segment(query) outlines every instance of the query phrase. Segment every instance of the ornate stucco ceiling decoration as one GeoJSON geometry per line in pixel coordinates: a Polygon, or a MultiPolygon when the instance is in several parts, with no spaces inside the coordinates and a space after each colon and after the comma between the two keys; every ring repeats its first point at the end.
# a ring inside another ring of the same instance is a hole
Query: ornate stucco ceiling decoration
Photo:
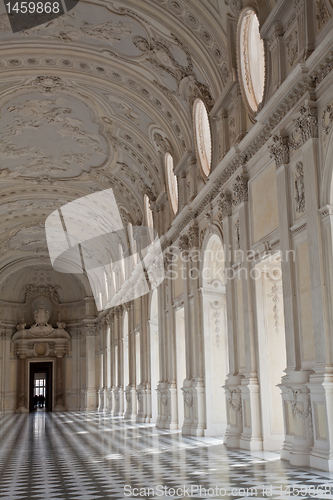
{"type": "Polygon", "coordinates": [[[144,194],[153,202],[165,188],[164,151],[172,151],[176,164],[187,151],[193,150],[190,99],[199,94],[211,107],[230,80],[230,66],[227,47],[226,8],[222,2],[203,0],[148,0],[144,2],[133,0],[89,2],[82,0],[72,12],[46,24],[20,33],[12,34],[2,3],[0,7],[0,106],[1,110],[0,151],[0,266],[35,265],[38,258],[45,266],[49,264],[43,224],[50,213],[64,204],[95,191],[114,188],[123,220],[135,224],[144,220],[144,194]]]}
{"type": "Polygon", "coordinates": [[[24,269],[18,270],[6,277],[2,282],[0,289],[0,301],[13,302],[18,302],[24,304],[41,295],[49,296],[52,302],[61,304],[65,303],[82,301],[86,294],[87,290],[78,277],[70,274],[63,274],[55,272],[50,265],[33,265],[24,269]]]}
{"type": "Polygon", "coordinates": [[[0,143],[1,169],[8,169],[10,176],[16,179],[20,177],[27,178],[47,174],[53,178],[65,178],[76,177],[83,171],[89,171],[91,167],[100,167],[106,162],[108,155],[108,149],[106,141],[99,132],[99,125],[94,123],[86,105],[80,101],[69,96],[68,97],[53,95],[46,99],[44,95],[37,92],[20,96],[12,99],[2,108],[0,143]]]}

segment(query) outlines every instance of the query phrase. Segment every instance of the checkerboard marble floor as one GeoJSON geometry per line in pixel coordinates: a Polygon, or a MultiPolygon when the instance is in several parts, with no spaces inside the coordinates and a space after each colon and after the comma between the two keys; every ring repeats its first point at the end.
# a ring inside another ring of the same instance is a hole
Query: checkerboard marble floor
{"type": "Polygon", "coordinates": [[[134,424],[120,419],[97,413],[52,413],[39,412],[28,415],[9,415],[0,417],[0,499],[13,500],[41,499],[82,500],[147,498],[151,499],[210,498],[222,499],[259,498],[288,499],[295,497],[308,498],[333,499],[333,474],[305,469],[301,470],[290,467],[286,462],[280,461],[277,454],[269,453],[252,454],[236,450],[227,450],[221,439],[184,437],[178,432],[162,431],[149,424],[134,424]]]}

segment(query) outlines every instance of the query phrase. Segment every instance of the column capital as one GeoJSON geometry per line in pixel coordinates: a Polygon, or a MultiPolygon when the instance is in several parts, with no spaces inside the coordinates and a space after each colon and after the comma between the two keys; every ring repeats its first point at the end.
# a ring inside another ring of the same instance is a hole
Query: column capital
{"type": "Polygon", "coordinates": [[[273,143],[269,147],[270,154],[270,158],[274,158],[276,166],[276,169],[279,169],[283,165],[289,164],[290,160],[290,152],[289,135],[279,132],[278,134],[274,135],[272,139],[273,143]]]}
{"type": "Polygon", "coordinates": [[[311,101],[306,101],[304,105],[300,110],[300,116],[294,120],[294,126],[295,130],[292,136],[292,140],[290,141],[290,145],[295,151],[302,146],[310,139],[318,139],[319,135],[318,118],[318,112],[317,105],[311,101]]]}
{"type": "Polygon", "coordinates": [[[232,215],[232,198],[231,194],[229,194],[223,191],[217,201],[217,204],[219,208],[220,218],[222,220],[226,217],[228,217],[232,215]]]}
{"type": "Polygon", "coordinates": [[[232,200],[232,205],[237,206],[244,202],[248,202],[248,177],[243,174],[236,176],[235,182],[232,188],[233,195],[232,200]]]}

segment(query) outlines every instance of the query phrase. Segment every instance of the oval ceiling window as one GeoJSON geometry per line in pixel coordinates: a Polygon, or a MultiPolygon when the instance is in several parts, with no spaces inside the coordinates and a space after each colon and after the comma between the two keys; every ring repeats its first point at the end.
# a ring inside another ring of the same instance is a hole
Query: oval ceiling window
{"type": "Polygon", "coordinates": [[[170,203],[174,214],[176,214],[178,210],[178,183],[177,178],[173,170],[173,159],[170,153],[166,153],[165,158],[166,177],[167,181],[167,186],[170,203]]]}
{"type": "Polygon", "coordinates": [[[196,147],[198,158],[201,168],[203,172],[206,177],[209,175],[211,167],[212,150],[211,137],[211,132],[209,120],[207,111],[206,107],[201,99],[196,99],[193,110],[194,114],[194,123],[195,131],[196,147]]]}
{"type": "Polygon", "coordinates": [[[263,101],[265,85],[265,54],[264,43],[260,36],[259,25],[259,20],[253,9],[249,8],[244,10],[240,16],[238,26],[238,71],[242,94],[245,102],[249,111],[252,116],[258,111],[259,104],[263,101]]]}

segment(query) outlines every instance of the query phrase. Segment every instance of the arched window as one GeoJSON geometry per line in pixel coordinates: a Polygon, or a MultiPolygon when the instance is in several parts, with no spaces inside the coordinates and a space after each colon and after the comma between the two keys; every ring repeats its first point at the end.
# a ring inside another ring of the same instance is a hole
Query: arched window
{"type": "Polygon", "coordinates": [[[165,158],[166,177],[167,181],[167,186],[170,203],[174,214],[176,214],[178,210],[178,183],[176,175],[174,174],[173,165],[173,159],[170,153],[166,153],[165,158]]]}
{"type": "Polygon", "coordinates": [[[259,21],[255,11],[250,8],[245,8],[240,16],[238,27],[238,72],[243,98],[248,109],[253,116],[258,110],[259,103],[263,102],[265,85],[265,54],[264,43],[260,36],[259,25],[259,21]]]}
{"type": "Polygon", "coordinates": [[[211,132],[208,114],[207,110],[205,105],[201,99],[196,99],[193,110],[194,116],[194,129],[196,144],[196,148],[198,159],[203,173],[206,177],[210,174],[212,155],[212,149],[211,132]]]}

